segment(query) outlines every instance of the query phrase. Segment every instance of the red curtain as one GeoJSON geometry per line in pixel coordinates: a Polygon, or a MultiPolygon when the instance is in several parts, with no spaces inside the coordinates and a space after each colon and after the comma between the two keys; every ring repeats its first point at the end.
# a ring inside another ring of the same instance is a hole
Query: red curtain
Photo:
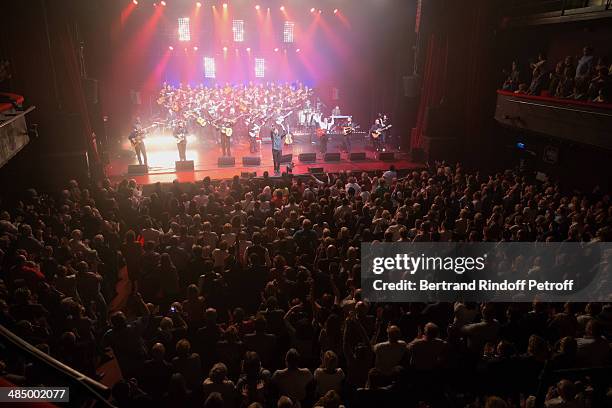
{"type": "Polygon", "coordinates": [[[421,95],[416,121],[416,125],[411,132],[411,149],[419,148],[422,144],[422,139],[425,123],[427,108],[439,105],[444,95],[444,88],[446,84],[448,53],[448,36],[433,33],[429,35],[427,43],[426,57],[423,72],[421,95]]]}

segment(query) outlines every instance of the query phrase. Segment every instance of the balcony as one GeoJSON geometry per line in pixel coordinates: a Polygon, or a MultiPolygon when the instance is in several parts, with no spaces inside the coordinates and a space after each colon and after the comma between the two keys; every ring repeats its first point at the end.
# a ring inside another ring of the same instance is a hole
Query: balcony
{"type": "Polygon", "coordinates": [[[504,3],[503,14],[504,15],[503,26],[510,27],[529,25],[552,24],[566,22],[589,20],[612,17],[612,0],[541,0],[537,1],[529,0],[512,0],[504,3]]]}
{"type": "MultiPolygon", "coordinates": [[[[34,106],[23,111],[15,110],[13,106],[9,103],[0,103],[0,168],[4,165],[24,147],[29,141],[28,130],[25,117],[30,112],[34,110],[34,106]]],[[[24,99],[22,96],[11,94],[2,94],[8,96],[18,104],[22,104],[24,99]]]]}
{"type": "Polygon", "coordinates": [[[533,132],[569,141],[612,150],[612,104],[597,103],[519,94],[499,90],[497,94],[497,100],[495,120],[501,124],[511,128],[533,132]]]}

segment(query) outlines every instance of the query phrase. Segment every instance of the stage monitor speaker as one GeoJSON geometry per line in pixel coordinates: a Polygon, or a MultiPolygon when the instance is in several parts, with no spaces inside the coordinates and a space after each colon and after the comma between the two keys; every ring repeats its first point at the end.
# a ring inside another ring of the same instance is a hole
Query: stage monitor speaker
{"type": "Polygon", "coordinates": [[[148,170],[146,165],[128,165],[128,175],[138,175],[147,174],[148,170]]]}
{"type": "Polygon", "coordinates": [[[241,172],[241,178],[245,179],[249,179],[257,177],[257,173],[255,172],[241,172]]]}
{"type": "Polygon", "coordinates": [[[175,168],[177,172],[180,171],[186,172],[187,171],[194,171],[194,161],[192,160],[187,160],[185,161],[176,161],[175,164],[175,168]]]}
{"type": "Polygon", "coordinates": [[[235,157],[231,156],[223,156],[218,158],[218,166],[221,167],[228,167],[235,166],[235,157]]]}
{"type": "Polygon", "coordinates": [[[322,167],[309,167],[308,170],[309,173],[312,174],[320,174],[324,173],[324,168],[322,167]]]}
{"type": "Polygon", "coordinates": [[[291,163],[292,161],[292,154],[285,154],[287,155],[282,155],[281,160],[281,164],[286,163],[291,163]]]}
{"type": "Polygon", "coordinates": [[[242,158],[242,162],[244,166],[260,166],[261,164],[261,158],[259,157],[252,157],[246,156],[242,158]]]}
{"type": "Polygon", "coordinates": [[[378,155],[379,160],[384,161],[394,161],[395,159],[395,154],[392,152],[380,152],[378,155]]]}
{"type": "Polygon", "coordinates": [[[303,153],[299,154],[299,161],[302,162],[316,162],[316,153],[303,153]]]}
{"type": "Polygon", "coordinates": [[[326,153],[324,159],[327,162],[333,162],[340,161],[341,155],[340,157],[340,153],[326,153]]]}
{"type": "Polygon", "coordinates": [[[366,153],[364,152],[357,152],[355,153],[351,153],[350,156],[350,160],[353,161],[361,161],[366,160],[366,153]]]}

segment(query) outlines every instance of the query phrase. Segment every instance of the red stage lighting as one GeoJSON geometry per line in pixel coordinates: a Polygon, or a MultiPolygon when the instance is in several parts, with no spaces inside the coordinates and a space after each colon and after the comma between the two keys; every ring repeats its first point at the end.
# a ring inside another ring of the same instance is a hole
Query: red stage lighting
{"type": "Polygon", "coordinates": [[[169,50],[173,50],[174,48],[174,47],[170,45],[168,48],[169,50]]]}
{"type": "Polygon", "coordinates": [[[312,13],[314,13],[316,9],[313,7],[310,9],[311,14],[312,13]]]}
{"type": "Polygon", "coordinates": [[[337,14],[339,10],[338,9],[334,9],[334,14],[337,14]]]}
{"type": "Polygon", "coordinates": [[[322,9],[319,9],[318,12],[320,15],[322,13],[322,9]]]}
{"type": "Polygon", "coordinates": [[[133,4],[138,5],[138,0],[132,0],[133,4]]]}
{"type": "Polygon", "coordinates": [[[166,6],[166,1],[163,0],[159,3],[163,6],[166,6]]]}

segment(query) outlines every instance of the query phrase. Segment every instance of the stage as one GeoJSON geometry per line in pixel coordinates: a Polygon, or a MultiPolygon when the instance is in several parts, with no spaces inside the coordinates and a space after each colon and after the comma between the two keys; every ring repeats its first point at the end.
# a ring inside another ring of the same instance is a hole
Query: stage
{"type": "MultiPolygon", "coordinates": [[[[232,141],[231,152],[236,161],[234,166],[219,166],[218,159],[221,155],[221,147],[211,132],[193,132],[189,134],[186,155],[188,160],[194,160],[194,171],[176,171],[175,162],[178,158],[178,152],[175,141],[170,131],[159,129],[149,134],[145,139],[149,168],[148,174],[136,175],[128,173],[128,165],[138,164],[136,156],[127,138],[123,138],[110,153],[105,172],[111,180],[116,181],[126,178],[132,178],[141,184],[164,183],[176,180],[183,182],[191,182],[202,179],[207,176],[213,179],[226,179],[245,172],[255,173],[261,177],[266,170],[273,177],[273,162],[270,142],[262,142],[258,144],[259,149],[258,153],[250,153],[248,136],[238,134],[232,141]],[[259,157],[262,163],[257,166],[243,165],[243,157],[259,157]]],[[[350,155],[346,152],[342,135],[338,134],[329,135],[327,153],[340,153],[340,161],[325,161],[320,149],[318,137],[314,133],[295,132],[293,145],[283,145],[283,155],[292,155],[292,174],[309,174],[309,168],[323,168],[323,172],[360,171],[378,171],[387,170],[392,163],[398,169],[415,169],[423,167],[423,163],[411,162],[409,153],[390,146],[385,150],[392,155],[382,160],[372,146],[368,135],[361,133],[351,135],[351,153],[365,153],[365,160],[350,160],[350,155]],[[300,162],[299,155],[304,153],[316,153],[316,160],[312,162],[300,162]]],[[[288,164],[284,162],[280,171],[285,172],[288,164]]]]}

